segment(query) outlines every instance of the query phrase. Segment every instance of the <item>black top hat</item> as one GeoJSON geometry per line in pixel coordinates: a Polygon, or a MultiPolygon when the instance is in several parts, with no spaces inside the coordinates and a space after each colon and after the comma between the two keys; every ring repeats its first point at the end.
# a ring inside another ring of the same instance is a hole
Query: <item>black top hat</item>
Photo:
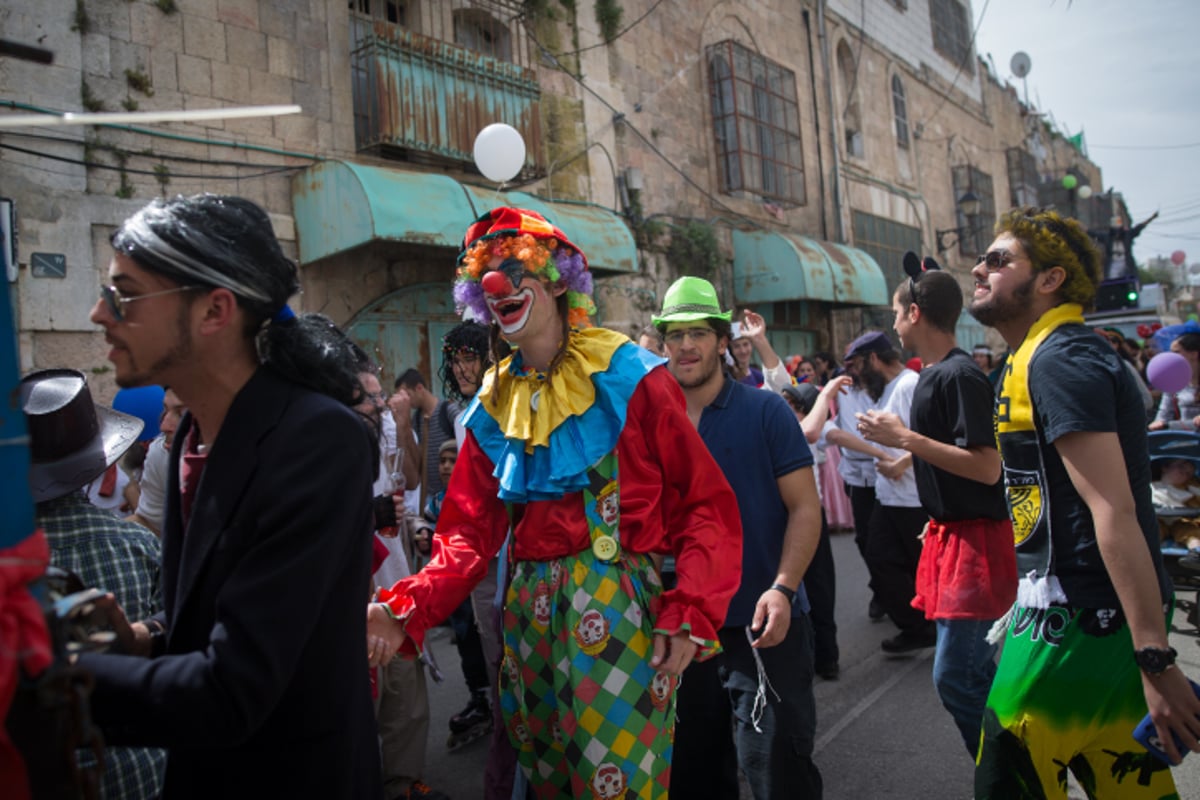
{"type": "Polygon", "coordinates": [[[94,405],[84,373],[69,369],[48,369],[31,373],[22,379],[19,386],[19,399],[29,428],[31,457],[30,484],[34,502],[41,502],[58,498],[84,486],[101,474],[135,442],[144,424],[139,418],[94,405]]]}

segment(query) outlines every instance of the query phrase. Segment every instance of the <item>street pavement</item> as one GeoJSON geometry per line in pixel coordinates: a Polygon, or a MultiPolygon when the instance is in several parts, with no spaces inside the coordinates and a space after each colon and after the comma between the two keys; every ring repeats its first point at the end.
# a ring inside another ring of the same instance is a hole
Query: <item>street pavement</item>
{"type": "MultiPolygon", "coordinates": [[[[931,683],[932,649],[902,658],[884,657],[878,643],[896,631],[889,622],[871,622],[867,615],[866,571],[850,533],[836,533],[832,539],[838,578],[838,617],[842,672],[838,681],[817,680],[814,690],[819,715],[814,757],[824,777],[826,800],[972,800],[973,765],[947,712],[940,705],[931,683]]],[[[448,718],[465,706],[468,697],[454,646],[446,629],[438,629],[428,640],[446,677],[442,684],[430,684],[431,720],[425,782],[456,800],[480,799],[487,739],[479,740],[454,753],[447,752],[448,718]]],[[[1200,639],[1172,632],[1171,643],[1179,652],[1179,665],[1190,676],[1200,683],[1200,639]]],[[[1180,798],[1200,798],[1200,754],[1193,754],[1174,770],[1180,798]]],[[[1085,794],[1073,785],[1069,798],[1083,800],[1085,794]]]]}

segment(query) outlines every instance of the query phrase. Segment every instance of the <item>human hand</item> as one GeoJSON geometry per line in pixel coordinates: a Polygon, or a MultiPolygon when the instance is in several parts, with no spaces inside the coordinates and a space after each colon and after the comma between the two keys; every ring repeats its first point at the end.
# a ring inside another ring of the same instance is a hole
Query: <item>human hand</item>
{"type": "MultiPolygon", "coordinates": [[[[113,594],[96,588],[88,588],[55,598],[53,606],[55,615],[64,626],[66,648],[73,664],[76,654],[89,651],[109,651],[114,653],[141,656],[151,656],[152,646],[151,628],[147,622],[130,623],[124,611],[113,594]]],[[[162,625],[156,621],[150,621],[155,630],[162,630],[162,625]]]]}
{"type": "Polygon", "coordinates": [[[889,480],[899,480],[903,475],[907,468],[901,459],[881,459],[876,461],[876,468],[879,473],[889,480]]]}
{"type": "Polygon", "coordinates": [[[394,657],[406,639],[403,623],[393,618],[382,603],[369,603],[367,610],[367,651],[369,667],[386,666],[394,657]]]}
{"type": "Polygon", "coordinates": [[[653,651],[650,666],[659,671],[679,676],[693,659],[698,649],[698,645],[685,633],[681,633],[669,637],[664,634],[655,634],[653,641],[653,651]]]}
{"type": "Polygon", "coordinates": [[[857,430],[866,440],[889,447],[904,449],[904,437],[908,429],[896,413],[888,412],[883,412],[876,410],[870,410],[864,413],[855,414],[858,421],[857,430]]]}
{"type": "Polygon", "coordinates": [[[411,411],[411,397],[406,388],[402,386],[392,395],[388,399],[387,404],[393,415],[393,417],[398,423],[402,420],[407,420],[411,411]]]}
{"type": "Polygon", "coordinates": [[[1200,703],[1185,674],[1176,666],[1156,675],[1142,674],[1143,689],[1148,709],[1161,745],[1173,764],[1178,764],[1182,758],[1182,753],[1178,752],[1172,732],[1178,735],[1186,747],[1194,752],[1200,752],[1200,703]]]}
{"type": "Polygon", "coordinates": [[[766,327],[764,318],[760,315],[746,308],[743,313],[743,318],[741,324],[741,331],[744,336],[753,340],[765,337],[766,327]]]}
{"type": "Polygon", "coordinates": [[[1148,430],[1153,431],[1161,430],[1166,427],[1166,423],[1159,420],[1151,421],[1148,426],[1148,430]]]}
{"type": "Polygon", "coordinates": [[[825,396],[827,400],[831,400],[839,394],[847,392],[853,384],[853,378],[847,375],[840,375],[827,382],[821,390],[821,394],[825,396]]]}
{"type": "Polygon", "coordinates": [[[754,649],[776,646],[785,638],[790,626],[792,607],[791,601],[781,591],[769,589],[762,594],[757,602],[751,625],[752,631],[762,631],[751,645],[754,649]]]}

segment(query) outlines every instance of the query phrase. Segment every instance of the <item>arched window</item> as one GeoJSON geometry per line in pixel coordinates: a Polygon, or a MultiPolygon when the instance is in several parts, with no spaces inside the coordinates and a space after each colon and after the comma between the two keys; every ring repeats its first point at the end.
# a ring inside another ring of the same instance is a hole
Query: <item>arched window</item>
{"type": "Polygon", "coordinates": [[[837,47],[837,62],[840,80],[845,99],[843,118],[844,136],[847,154],[851,156],[860,158],[864,156],[864,149],[862,120],[857,97],[857,71],[856,62],[848,44],[843,40],[837,47]]]}
{"type": "Polygon", "coordinates": [[[891,83],[895,128],[897,146],[904,149],[909,148],[909,136],[906,101],[904,87],[898,75],[893,75],[891,83]]]}

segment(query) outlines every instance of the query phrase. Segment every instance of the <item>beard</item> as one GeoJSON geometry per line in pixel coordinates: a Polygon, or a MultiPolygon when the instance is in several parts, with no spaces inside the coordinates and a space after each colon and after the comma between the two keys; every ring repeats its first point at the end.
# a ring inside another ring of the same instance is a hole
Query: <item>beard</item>
{"type": "Polygon", "coordinates": [[[882,395],[887,385],[887,380],[885,375],[881,372],[872,370],[868,368],[864,368],[859,375],[859,383],[873,401],[878,402],[882,395]]]}
{"type": "Polygon", "coordinates": [[[190,360],[192,356],[193,345],[187,316],[181,313],[177,319],[177,338],[170,350],[155,361],[146,369],[139,370],[138,365],[134,362],[131,351],[125,350],[129,355],[129,371],[123,375],[119,371],[114,380],[122,388],[132,388],[165,382],[160,378],[166,371],[190,360]]]}
{"type": "Polygon", "coordinates": [[[1021,316],[1028,310],[1033,293],[1033,288],[1036,275],[1031,275],[1028,280],[1014,288],[1010,296],[1006,298],[997,298],[993,292],[987,297],[981,300],[973,300],[968,308],[969,313],[980,323],[989,327],[996,327],[996,325],[1021,316]]]}
{"type": "Polygon", "coordinates": [[[723,358],[719,353],[710,358],[705,357],[699,362],[695,376],[690,378],[686,378],[681,376],[673,370],[672,371],[682,389],[693,389],[704,385],[712,379],[714,375],[722,373],[723,358]]]}

